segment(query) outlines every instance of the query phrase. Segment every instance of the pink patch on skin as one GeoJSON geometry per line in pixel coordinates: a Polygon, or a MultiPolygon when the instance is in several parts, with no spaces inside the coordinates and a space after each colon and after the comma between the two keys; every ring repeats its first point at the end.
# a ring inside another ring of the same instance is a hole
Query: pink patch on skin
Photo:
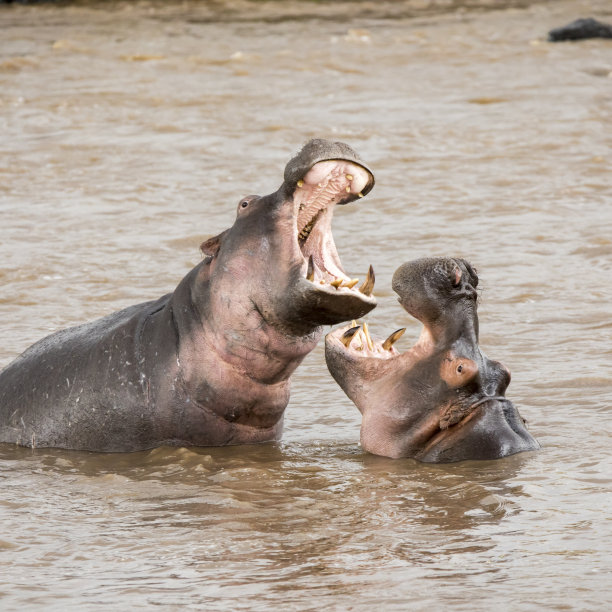
{"type": "Polygon", "coordinates": [[[449,352],[440,365],[440,376],[450,388],[458,388],[464,386],[474,378],[478,372],[478,366],[474,361],[468,358],[456,357],[449,352]]]}

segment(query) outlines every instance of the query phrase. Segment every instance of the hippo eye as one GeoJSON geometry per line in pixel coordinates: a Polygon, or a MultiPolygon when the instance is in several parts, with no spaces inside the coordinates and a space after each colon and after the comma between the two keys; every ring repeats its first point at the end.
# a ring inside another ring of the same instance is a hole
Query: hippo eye
{"type": "Polygon", "coordinates": [[[245,200],[243,201],[242,201],[240,205],[242,209],[243,208],[246,208],[248,206],[249,202],[245,200]]]}

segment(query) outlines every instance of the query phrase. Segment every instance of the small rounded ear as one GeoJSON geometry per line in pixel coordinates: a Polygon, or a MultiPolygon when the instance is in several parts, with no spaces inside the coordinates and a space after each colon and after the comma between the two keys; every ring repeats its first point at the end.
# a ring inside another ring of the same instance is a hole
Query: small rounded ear
{"type": "Polygon", "coordinates": [[[462,272],[460,268],[459,267],[455,267],[453,272],[451,276],[451,279],[453,287],[458,287],[460,284],[462,276],[462,272]]]}
{"type": "Polygon", "coordinates": [[[224,237],[228,230],[226,230],[218,235],[210,238],[201,243],[200,249],[204,256],[208,256],[215,257],[220,249],[221,243],[224,237]]]}
{"type": "Polygon", "coordinates": [[[477,269],[470,264],[467,260],[463,259],[459,259],[464,265],[469,275],[470,279],[470,283],[474,289],[477,287],[479,282],[477,269]]]}

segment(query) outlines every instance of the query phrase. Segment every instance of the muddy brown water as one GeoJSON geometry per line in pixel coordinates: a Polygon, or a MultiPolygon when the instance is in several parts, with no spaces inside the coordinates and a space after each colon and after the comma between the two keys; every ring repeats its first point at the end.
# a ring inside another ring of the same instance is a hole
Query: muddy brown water
{"type": "Polygon", "coordinates": [[[434,466],[367,455],[359,447],[359,414],[327,374],[321,344],[296,372],[282,443],[226,449],[159,449],[133,454],[108,455],[0,446],[0,609],[80,609],[340,610],[511,609],[605,610],[612,605],[612,474],[610,420],[612,393],[612,41],[546,44],[546,31],[584,15],[612,21],[612,8],[606,0],[542,2],[420,2],[375,3],[121,3],[0,7],[0,366],[45,334],[166,293],[199,260],[198,243],[232,224],[235,204],[242,195],[276,190],[287,159],[310,137],[338,138],[352,144],[376,170],[377,186],[365,201],[337,210],[333,230],[347,272],[362,278],[371,262],[376,270],[379,306],[367,319],[378,337],[408,324],[398,348],[406,349],[420,331],[396,303],[389,286],[393,270],[402,262],[425,255],[465,256],[481,271],[481,347],[514,372],[508,395],[520,408],[543,450],[492,462],[434,466]]]}

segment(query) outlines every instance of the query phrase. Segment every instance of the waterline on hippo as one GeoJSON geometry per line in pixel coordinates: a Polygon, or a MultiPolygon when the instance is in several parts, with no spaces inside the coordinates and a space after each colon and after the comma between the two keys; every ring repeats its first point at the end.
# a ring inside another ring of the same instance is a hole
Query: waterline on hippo
{"type": "Polygon", "coordinates": [[[364,315],[376,306],[370,275],[361,287],[344,273],[330,230],[334,206],[363,198],[374,186],[373,173],[349,146],[338,142],[311,140],[286,166],[282,186],[269,196],[248,196],[239,200],[235,222],[230,228],[200,245],[206,258],[186,275],[173,292],[155,301],[133,306],[96,321],[53,334],[33,345],[0,373],[0,441],[34,447],[52,447],[97,451],[136,451],[163,445],[204,446],[257,443],[279,439],[282,431],[283,415],[289,399],[291,374],[321,338],[321,325],[334,324],[364,315]]]}
{"type": "Polygon", "coordinates": [[[372,338],[366,322],[360,325],[355,322],[329,333],[325,340],[326,361],[331,374],[362,414],[361,445],[368,452],[394,458],[411,457],[424,462],[450,462],[474,459],[495,459],[525,451],[537,450],[540,446],[527,430],[525,422],[505,393],[510,381],[510,372],[502,363],[488,359],[478,346],[477,273],[467,261],[457,258],[426,258],[403,264],[393,275],[393,288],[406,311],[425,325],[416,344],[402,354],[393,345],[405,331],[400,328],[383,341],[372,338]]]}

